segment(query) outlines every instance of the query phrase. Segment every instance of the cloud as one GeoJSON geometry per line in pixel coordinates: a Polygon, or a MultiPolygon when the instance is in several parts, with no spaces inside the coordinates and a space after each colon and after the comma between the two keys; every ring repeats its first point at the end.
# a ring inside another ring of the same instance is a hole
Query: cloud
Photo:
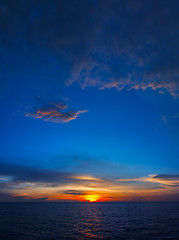
{"type": "Polygon", "coordinates": [[[127,179],[122,179],[122,178],[117,180],[117,181],[122,182],[134,182],[149,183],[155,183],[162,187],[164,186],[173,187],[178,187],[179,185],[179,175],[162,174],[157,174],[159,175],[150,175],[146,177],[133,178],[127,179]]]}
{"type": "Polygon", "coordinates": [[[36,107],[32,112],[26,113],[25,117],[30,117],[38,119],[42,119],[45,121],[57,122],[62,123],[66,123],[77,118],[81,113],[83,113],[87,112],[87,110],[77,111],[70,110],[68,111],[63,111],[69,106],[62,104],[64,103],[56,103],[52,102],[48,105],[40,106],[41,107],[36,107]]]}
{"type": "Polygon", "coordinates": [[[155,176],[152,178],[162,180],[173,181],[178,180],[179,182],[179,175],[174,175],[164,174],[160,174],[155,176]]]}
{"type": "Polygon", "coordinates": [[[65,179],[71,179],[71,175],[68,173],[66,173],[58,171],[45,169],[35,168],[36,167],[21,166],[9,164],[2,162],[0,162],[0,176],[9,176],[13,177],[12,183],[13,182],[41,182],[50,183],[59,182],[65,179]]]}
{"type": "Polygon", "coordinates": [[[56,186],[56,184],[62,184],[66,182],[72,182],[74,183],[85,182],[87,183],[100,182],[105,180],[88,175],[84,175],[62,171],[53,169],[47,169],[28,166],[17,165],[3,162],[4,161],[0,161],[0,175],[1,179],[0,186],[1,188],[10,187],[16,184],[24,182],[35,183],[41,183],[52,184],[49,186],[56,186]]]}
{"type": "Polygon", "coordinates": [[[0,201],[3,202],[42,202],[48,200],[48,198],[32,198],[29,196],[14,196],[8,193],[0,192],[0,201]]]}
{"type": "Polygon", "coordinates": [[[70,190],[66,190],[68,191],[64,191],[64,194],[75,195],[79,196],[84,195],[86,195],[86,193],[82,191],[70,190]]]}

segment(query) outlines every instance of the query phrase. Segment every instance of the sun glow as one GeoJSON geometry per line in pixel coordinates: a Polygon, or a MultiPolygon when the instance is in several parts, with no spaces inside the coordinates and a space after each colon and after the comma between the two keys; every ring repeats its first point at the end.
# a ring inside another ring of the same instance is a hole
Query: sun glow
{"type": "Polygon", "coordinates": [[[84,198],[88,201],[91,202],[97,202],[98,201],[100,197],[97,195],[88,195],[84,198]]]}

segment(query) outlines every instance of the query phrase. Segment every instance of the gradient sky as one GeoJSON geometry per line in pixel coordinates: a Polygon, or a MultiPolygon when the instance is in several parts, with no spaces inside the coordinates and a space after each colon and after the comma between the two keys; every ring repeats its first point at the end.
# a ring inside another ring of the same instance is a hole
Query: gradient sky
{"type": "Polygon", "coordinates": [[[0,105],[1,109],[0,128],[0,201],[46,201],[50,200],[59,201],[88,200],[111,201],[174,201],[179,200],[179,46],[179,17],[178,12],[179,2],[175,0],[64,0],[1,0],[0,5],[0,105]]]}

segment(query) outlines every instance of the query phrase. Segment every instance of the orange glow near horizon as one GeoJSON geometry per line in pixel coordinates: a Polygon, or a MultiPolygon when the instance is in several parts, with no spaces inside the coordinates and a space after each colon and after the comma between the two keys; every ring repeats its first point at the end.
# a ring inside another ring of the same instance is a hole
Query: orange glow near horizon
{"type": "MultiPolygon", "coordinates": [[[[104,180],[101,178],[96,178],[92,176],[87,175],[73,176],[78,181],[74,183],[64,183],[64,185],[59,185],[52,187],[47,184],[41,183],[28,182],[24,183],[18,183],[18,188],[14,187],[9,190],[8,194],[17,199],[20,196],[22,200],[54,201],[91,202],[97,202],[130,201],[156,201],[167,200],[169,201],[175,198],[176,199],[178,195],[178,188],[179,180],[171,179],[172,180],[156,178],[154,174],[153,174],[142,177],[136,178],[128,178],[112,180],[104,180]],[[156,183],[158,187],[156,189],[156,183]]],[[[10,178],[7,180],[0,176],[2,181],[11,181],[10,178]]]]}

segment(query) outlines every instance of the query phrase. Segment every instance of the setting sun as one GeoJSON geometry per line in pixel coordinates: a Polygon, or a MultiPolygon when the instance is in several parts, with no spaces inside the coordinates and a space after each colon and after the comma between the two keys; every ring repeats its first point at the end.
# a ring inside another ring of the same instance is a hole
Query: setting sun
{"type": "Polygon", "coordinates": [[[97,202],[98,201],[100,197],[97,195],[88,195],[84,198],[88,201],[91,202],[97,202]]]}

